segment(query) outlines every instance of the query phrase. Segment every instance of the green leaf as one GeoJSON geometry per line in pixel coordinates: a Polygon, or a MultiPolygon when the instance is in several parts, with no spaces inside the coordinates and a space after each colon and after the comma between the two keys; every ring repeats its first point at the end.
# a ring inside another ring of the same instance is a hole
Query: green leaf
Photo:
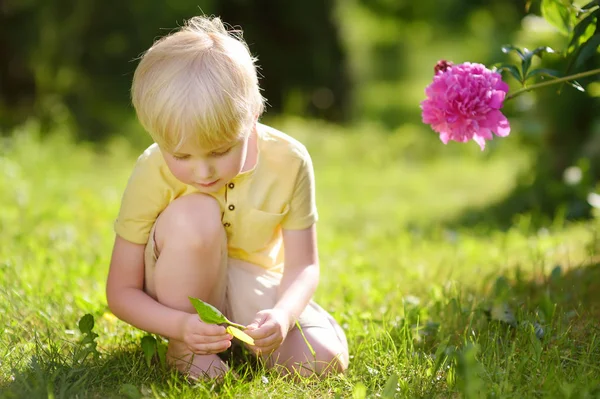
{"type": "Polygon", "coordinates": [[[145,359],[148,366],[150,366],[152,357],[153,357],[156,352],[156,347],[157,345],[156,340],[153,336],[147,335],[142,338],[141,342],[141,346],[144,353],[145,359]]]}
{"type": "Polygon", "coordinates": [[[551,281],[556,283],[556,282],[560,281],[562,274],[562,269],[560,265],[556,265],[551,272],[550,277],[550,279],[551,281]]]}
{"type": "Polygon", "coordinates": [[[574,81],[570,81],[566,83],[570,85],[574,88],[579,91],[584,92],[585,92],[585,90],[578,82],[574,81]]]}
{"type": "Polygon", "coordinates": [[[448,347],[449,338],[446,338],[438,347],[436,351],[435,356],[436,361],[433,367],[431,375],[435,377],[438,372],[442,366],[446,361],[448,357],[447,353],[452,353],[452,348],[448,347]]]}
{"type": "Polygon", "coordinates": [[[600,45],[600,33],[596,33],[591,37],[582,45],[578,54],[576,58],[575,65],[576,69],[580,67],[590,58],[596,53],[600,45]]]}
{"type": "Polygon", "coordinates": [[[571,13],[568,7],[559,0],[542,0],[541,7],[542,16],[553,26],[559,30],[563,35],[569,35],[571,28],[571,13]]]}
{"type": "Polygon", "coordinates": [[[538,68],[540,69],[535,69],[530,71],[527,76],[526,80],[533,77],[537,75],[547,76],[548,77],[555,78],[559,78],[563,76],[563,74],[559,71],[551,69],[545,68],[538,68]]]}
{"type": "Polygon", "coordinates": [[[583,41],[588,39],[587,35],[592,35],[595,29],[593,25],[596,23],[598,17],[600,17],[600,8],[591,13],[579,22],[575,27],[573,31],[573,35],[571,40],[568,46],[570,52],[574,51],[580,42],[583,37],[583,41]]]}
{"type": "Polygon", "coordinates": [[[352,399],[365,399],[367,395],[367,389],[366,387],[363,383],[359,382],[354,386],[352,394],[352,399]]]}
{"type": "Polygon", "coordinates": [[[594,0],[589,3],[583,6],[582,8],[583,10],[587,10],[594,7],[595,6],[600,6],[600,0],[594,0]]]}
{"type": "Polygon", "coordinates": [[[220,324],[227,323],[227,320],[223,314],[215,307],[196,298],[190,297],[189,298],[197,312],[202,321],[209,324],[220,324]]]}
{"type": "Polygon", "coordinates": [[[90,333],[94,326],[94,319],[92,315],[90,314],[86,314],[79,320],[78,325],[79,330],[84,334],[90,333]]]}
{"type": "Polygon", "coordinates": [[[394,398],[398,387],[398,374],[394,373],[390,375],[390,376],[386,382],[386,383],[381,394],[381,398],[387,399],[388,398],[394,398]]]}
{"type": "Polygon", "coordinates": [[[541,60],[543,53],[554,53],[554,50],[551,48],[546,46],[542,46],[537,48],[532,51],[525,49],[525,53],[522,62],[522,76],[528,76],[528,71],[531,65],[532,60],[534,56],[538,56],[541,60]]]}
{"type": "Polygon", "coordinates": [[[507,71],[518,81],[522,83],[523,81],[521,74],[521,73],[517,67],[511,64],[507,64],[503,63],[504,64],[499,64],[495,65],[496,68],[501,71],[507,71]]]}
{"type": "Polygon", "coordinates": [[[211,305],[197,298],[189,297],[190,301],[194,307],[202,321],[209,324],[227,324],[241,329],[245,329],[245,326],[229,321],[218,309],[211,305]]]}
{"type": "Polygon", "coordinates": [[[515,46],[511,45],[505,45],[501,47],[502,52],[503,52],[507,54],[511,52],[511,51],[515,51],[521,59],[522,60],[523,60],[525,56],[523,51],[519,48],[515,46]]]}
{"type": "Polygon", "coordinates": [[[122,384],[118,392],[124,395],[129,399],[139,399],[143,397],[143,396],[137,387],[131,384],[122,384]]]}
{"type": "Polygon", "coordinates": [[[165,368],[167,367],[166,355],[168,348],[169,347],[162,342],[157,342],[157,351],[159,359],[161,365],[165,368]]]}

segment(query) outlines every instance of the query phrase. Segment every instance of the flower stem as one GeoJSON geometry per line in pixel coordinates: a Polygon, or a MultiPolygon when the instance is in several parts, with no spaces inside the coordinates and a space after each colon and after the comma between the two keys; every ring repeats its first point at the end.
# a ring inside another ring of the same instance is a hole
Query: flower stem
{"type": "Polygon", "coordinates": [[[555,84],[568,81],[577,79],[589,76],[596,74],[600,74],[600,68],[592,70],[583,72],[559,78],[539,83],[520,89],[506,97],[505,101],[516,97],[524,93],[538,88],[555,84]]]}

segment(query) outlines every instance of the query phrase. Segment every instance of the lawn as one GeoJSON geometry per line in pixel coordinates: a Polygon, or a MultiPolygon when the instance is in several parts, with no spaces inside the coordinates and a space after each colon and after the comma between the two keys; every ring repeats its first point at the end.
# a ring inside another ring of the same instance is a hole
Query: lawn
{"type": "Polygon", "coordinates": [[[146,334],[117,320],[107,309],[104,288],[113,236],[112,225],[126,181],[140,147],[118,139],[103,148],[75,144],[61,133],[41,141],[33,124],[1,142],[0,153],[0,398],[196,398],[200,397],[291,398],[492,397],[496,398],[557,397],[582,398],[600,397],[600,221],[567,222],[560,217],[542,222],[528,215],[508,216],[511,228],[505,228],[486,217],[479,223],[461,224],[465,214],[484,210],[511,190],[519,173],[530,167],[528,154],[519,148],[514,137],[495,141],[483,154],[475,144],[442,146],[428,129],[407,125],[392,133],[382,133],[377,126],[358,126],[351,131],[315,122],[287,119],[273,121],[274,125],[305,141],[314,159],[318,187],[319,239],[322,276],[316,299],[338,319],[347,332],[352,360],[348,373],[321,381],[309,380],[290,382],[237,355],[231,361],[238,377],[229,374],[223,383],[189,383],[164,367],[157,355],[147,361],[140,343],[146,334]]]}

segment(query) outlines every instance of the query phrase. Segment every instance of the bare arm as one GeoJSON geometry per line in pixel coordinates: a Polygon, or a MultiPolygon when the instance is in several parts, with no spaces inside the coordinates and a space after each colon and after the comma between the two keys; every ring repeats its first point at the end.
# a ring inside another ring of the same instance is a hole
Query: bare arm
{"type": "Polygon", "coordinates": [[[182,340],[183,325],[190,314],[167,307],[157,302],[143,291],[144,275],[144,245],[134,244],[116,235],[111,261],[106,290],[108,305],[111,311],[120,319],[147,332],[154,333],[170,338],[182,340]]]}
{"type": "Polygon", "coordinates": [[[310,227],[302,230],[283,230],[283,236],[285,255],[285,265],[283,274],[278,293],[278,300],[274,308],[286,311],[290,316],[290,328],[292,327],[311,299],[318,285],[320,272],[319,267],[316,233],[316,225],[310,227]]]}

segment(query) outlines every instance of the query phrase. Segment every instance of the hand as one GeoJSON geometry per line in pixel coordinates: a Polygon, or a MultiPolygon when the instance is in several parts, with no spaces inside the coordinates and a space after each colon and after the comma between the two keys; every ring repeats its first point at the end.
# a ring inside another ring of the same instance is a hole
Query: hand
{"type": "Polygon", "coordinates": [[[180,340],[184,342],[190,351],[196,354],[201,355],[214,354],[222,352],[231,346],[232,335],[226,333],[225,327],[214,324],[209,324],[202,322],[197,314],[191,314],[186,316],[180,328],[180,340]]]}
{"type": "Polygon", "coordinates": [[[285,339],[290,328],[291,316],[288,312],[280,309],[267,309],[257,313],[254,320],[244,331],[254,339],[255,345],[248,347],[257,354],[270,354],[280,346],[285,339]]]}

